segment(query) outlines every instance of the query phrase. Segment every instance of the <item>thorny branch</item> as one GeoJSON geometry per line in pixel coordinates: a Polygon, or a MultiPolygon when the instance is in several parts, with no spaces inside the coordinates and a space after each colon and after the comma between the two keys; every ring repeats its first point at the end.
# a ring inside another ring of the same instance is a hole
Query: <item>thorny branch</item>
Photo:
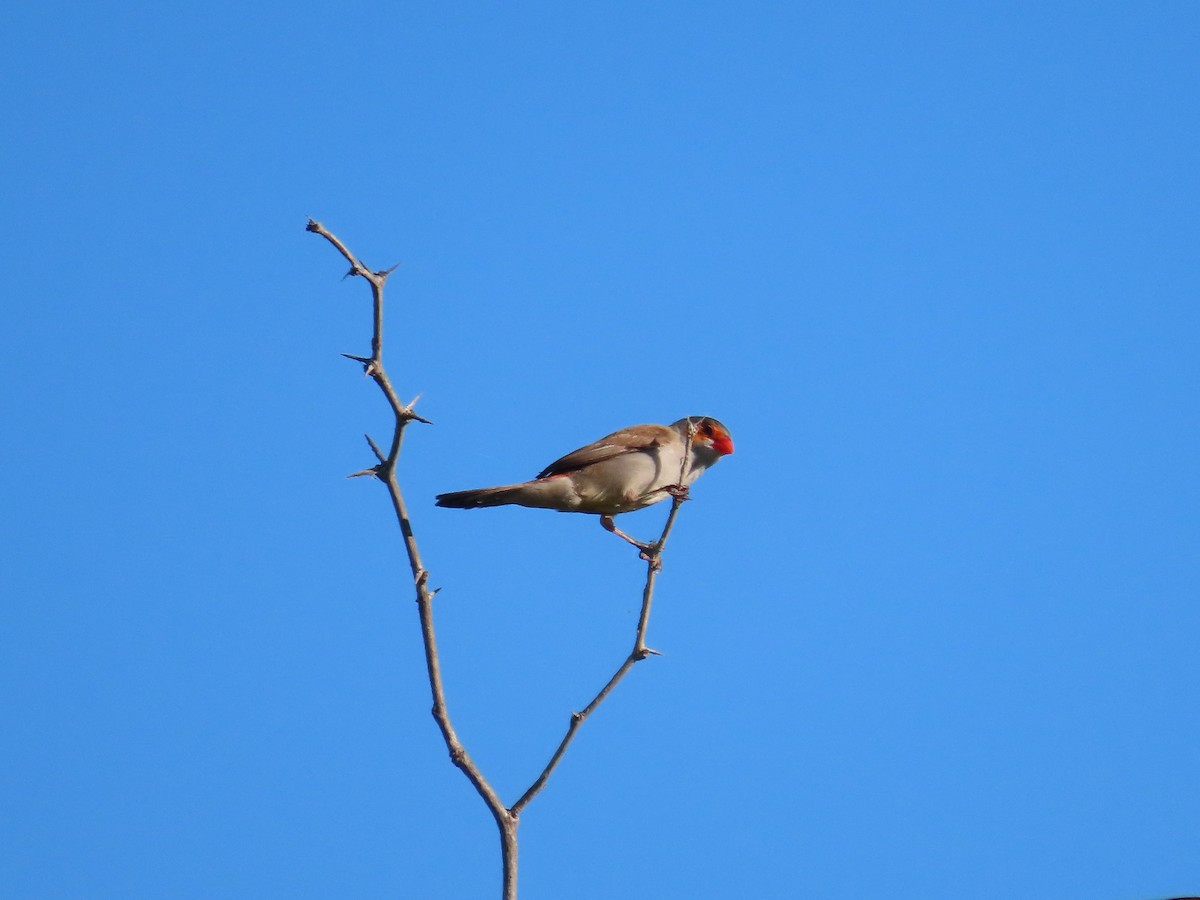
{"type": "Polygon", "coordinates": [[[482,798],[495,819],[501,835],[504,870],[504,899],[516,900],[516,817],[511,814],[462,744],[454,730],[446,703],[434,627],[432,606],[435,593],[428,586],[428,572],[423,566],[409,516],[396,473],[405,428],[412,421],[429,422],[412,411],[412,403],[405,405],[399,399],[383,363],[383,290],[388,276],[392,270],[372,271],[353,255],[339,239],[317,222],[310,219],[306,229],[325,238],[350,262],[349,274],[364,277],[371,286],[373,301],[373,321],[372,352],[369,358],[346,355],[362,365],[365,373],[379,386],[393,412],[395,421],[390,448],[386,456],[368,435],[367,440],[378,461],[377,465],[356,475],[373,474],[386,485],[400,527],[414,582],[427,671],[433,702],[432,713],[440,729],[452,762],[462,771],[482,798]]]}
{"type": "MultiPolygon", "coordinates": [[[[385,454],[368,434],[366,439],[378,462],[374,467],[353,473],[350,477],[373,475],[386,485],[401,531],[414,582],[428,677],[433,701],[433,715],[439,727],[451,759],[476,789],[495,819],[500,834],[503,866],[503,900],[517,900],[517,829],[521,812],[547,783],[584,721],[592,714],[636,663],[657,652],[647,646],[645,640],[656,578],[661,569],[662,554],[682,503],[688,499],[686,477],[690,454],[684,454],[677,486],[671,489],[672,505],[661,536],[640,555],[648,565],[638,625],[630,654],[585,708],[572,714],[567,731],[540,775],[511,807],[507,809],[455,733],[446,703],[433,621],[433,600],[436,592],[428,587],[429,574],[423,565],[396,472],[405,429],[413,421],[430,424],[413,410],[418,398],[402,404],[383,365],[383,289],[394,267],[380,271],[368,269],[337,237],[311,218],[305,229],[323,237],[332,244],[351,266],[347,275],[364,277],[371,286],[373,301],[373,330],[370,357],[342,354],[359,363],[384,394],[395,418],[389,451],[385,454]]],[[[695,425],[689,425],[689,442],[695,425]]]]}

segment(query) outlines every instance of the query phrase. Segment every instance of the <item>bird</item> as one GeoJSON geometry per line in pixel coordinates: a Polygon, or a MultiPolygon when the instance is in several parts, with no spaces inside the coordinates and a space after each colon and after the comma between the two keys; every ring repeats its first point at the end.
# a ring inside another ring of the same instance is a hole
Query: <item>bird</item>
{"type": "Polygon", "coordinates": [[[435,499],[437,507],[468,509],[511,505],[599,515],[602,527],[646,552],[651,546],[628,535],[616,527],[613,516],[651,506],[669,496],[686,495],[686,488],[719,459],[735,451],[729,430],[717,419],[707,416],[688,416],[668,425],[644,424],[626,427],[576,450],[547,465],[532,481],[438,494],[435,499]]]}

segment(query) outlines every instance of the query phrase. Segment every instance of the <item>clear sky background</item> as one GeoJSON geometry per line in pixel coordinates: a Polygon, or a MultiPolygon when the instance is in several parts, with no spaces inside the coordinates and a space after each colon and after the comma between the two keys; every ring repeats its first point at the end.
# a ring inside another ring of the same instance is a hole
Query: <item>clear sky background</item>
{"type": "MultiPolygon", "coordinates": [[[[618,665],[632,642],[644,565],[592,518],[518,509],[435,510],[434,493],[528,478],[557,456],[623,425],[713,414],[730,426],[738,449],[697,484],[669,546],[648,640],[666,655],[641,663],[587,725],[522,824],[522,898],[1158,898],[1200,891],[1200,361],[1200,7],[1194,3],[47,4],[11,8],[4,21],[3,245],[0,887],[16,898],[473,898],[499,896],[498,840],[487,810],[448,759],[430,714],[412,589],[383,487],[342,476],[372,463],[362,432],[386,438],[389,417],[374,386],[338,354],[368,350],[370,294],[304,220],[319,218],[374,267],[400,264],[389,286],[388,364],[401,392],[437,424],[409,431],[401,472],[434,586],[450,710],[468,748],[509,803],[537,776],[568,722],[618,665]]],[[[643,537],[662,527],[661,506],[620,520],[643,537]]]]}

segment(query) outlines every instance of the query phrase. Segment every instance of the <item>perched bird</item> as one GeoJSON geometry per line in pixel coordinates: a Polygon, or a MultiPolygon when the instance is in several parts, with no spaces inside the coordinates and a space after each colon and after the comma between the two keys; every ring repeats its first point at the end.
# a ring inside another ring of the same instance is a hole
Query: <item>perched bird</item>
{"type": "Polygon", "coordinates": [[[649,546],[628,536],[614,525],[613,516],[649,506],[690,485],[708,468],[735,449],[728,430],[720,421],[706,416],[692,416],[667,425],[642,424],[622,429],[568,454],[547,466],[534,480],[516,484],[438,494],[436,506],[469,509],[512,504],[568,512],[599,514],[602,527],[646,551],[649,546]]]}

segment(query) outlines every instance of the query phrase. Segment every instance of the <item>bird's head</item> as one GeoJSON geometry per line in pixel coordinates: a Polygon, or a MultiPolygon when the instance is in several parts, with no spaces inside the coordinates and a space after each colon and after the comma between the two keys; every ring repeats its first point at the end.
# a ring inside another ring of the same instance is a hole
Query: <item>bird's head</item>
{"type": "Polygon", "coordinates": [[[674,425],[686,435],[690,430],[692,447],[702,459],[708,458],[708,466],[716,462],[720,457],[734,453],[734,446],[729,430],[719,421],[709,416],[693,416],[678,421],[674,425]]]}

